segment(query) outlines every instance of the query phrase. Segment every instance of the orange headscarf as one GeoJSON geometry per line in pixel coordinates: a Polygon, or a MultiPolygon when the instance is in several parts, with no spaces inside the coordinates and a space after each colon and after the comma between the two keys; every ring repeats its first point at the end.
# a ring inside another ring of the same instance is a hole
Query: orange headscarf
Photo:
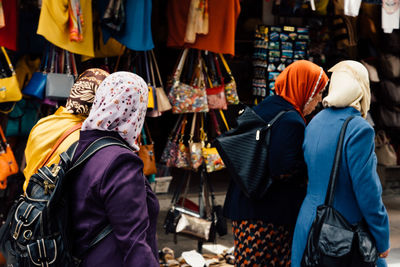
{"type": "Polygon", "coordinates": [[[293,105],[296,110],[303,116],[303,110],[305,105],[325,87],[328,81],[328,77],[321,67],[307,60],[301,60],[290,64],[277,78],[275,84],[275,90],[276,94],[282,97],[293,105]]]}

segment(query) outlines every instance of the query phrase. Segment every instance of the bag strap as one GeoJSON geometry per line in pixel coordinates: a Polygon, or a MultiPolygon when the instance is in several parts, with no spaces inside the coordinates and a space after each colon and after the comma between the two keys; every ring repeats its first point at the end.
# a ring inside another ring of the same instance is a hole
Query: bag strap
{"type": "Polygon", "coordinates": [[[217,71],[217,76],[218,74],[221,83],[220,85],[224,86],[224,76],[223,78],[219,63],[218,58],[216,54],[214,54],[213,59],[214,59],[214,63],[217,71]]]}
{"type": "Polygon", "coordinates": [[[183,142],[184,135],[187,122],[187,117],[185,116],[182,122],[180,131],[180,135],[179,142],[183,142]]]}
{"type": "MultiPolygon", "coordinates": [[[[160,86],[164,88],[162,80],[159,69],[157,61],[155,55],[154,50],[151,50],[151,54],[154,64],[157,74],[160,84],[160,86]]],[[[156,84],[153,85],[156,86],[156,84]]]]}
{"type": "Polygon", "coordinates": [[[147,55],[147,51],[145,51],[144,54],[146,75],[146,81],[148,86],[151,86],[150,73],[149,67],[149,63],[147,55]]]}
{"type": "Polygon", "coordinates": [[[334,192],[336,187],[338,174],[339,174],[339,168],[343,146],[345,133],[348,125],[350,121],[354,118],[354,116],[350,116],[344,122],[340,132],[338,143],[336,149],[334,160],[330,176],[330,180],[329,183],[325,200],[325,205],[331,206],[333,203],[334,196],[334,192]]]}
{"type": "Polygon", "coordinates": [[[56,142],[53,146],[51,150],[47,155],[43,162],[40,166],[39,168],[40,168],[46,165],[55,152],[63,141],[71,134],[82,127],[82,122],[71,127],[66,131],[63,134],[56,142]]]}
{"type": "Polygon", "coordinates": [[[194,134],[196,122],[196,119],[197,113],[194,113],[193,117],[192,122],[191,128],[190,135],[189,143],[192,143],[193,141],[194,134]]]}
{"type": "Polygon", "coordinates": [[[221,133],[217,119],[214,110],[210,110],[209,112],[210,116],[211,119],[214,127],[217,134],[217,135],[221,135],[221,133]]]}
{"type": "Polygon", "coordinates": [[[231,79],[234,79],[231,71],[228,64],[227,63],[222,53],[219,53],[219,55],[227,72],[231,79]]]}
{"type": "Polygon", "coordinates": [[[4,47],[5,46],[1,46],[1,49],[6,59],[6,60],[11,72],[13,73],[11,74],[15,74],[15,71],[13,67],[9,57],[4,47]]]}
{"type": "MultiPolygon", "coordinates": [[[[278,119],[282,117],[285,113],[290,112],[296,112],[293,110],[282,110],[284,111],[280,111],[270,122],[268,122],[266,127],[263,127],[267,129],[266,142],[266,146],[269,147],[270,141],[271,131],[269,130],[278,119]]],[[[259,135],[259,131],[257,131],[256,135],[256,139],[259,138],[258,133],[259,135]]]]}
{"type": "Polygon", "coordinates": [[[223,109],[219,109],[219,112],[222,119],[226,127],[227,131],[231,130],[230,129],[225,116],[223,111],[221,110],[223,109]]]}
{"type": "Polygon", "coordinates": [[[148,137],[150,144],[153,144],[154,143],[151,136],[147,123],[145,121],[143,129],[144,127],[146,134],[147,138],[148,137]]]}
{"type": "Polygon", "coordinates": [[[175,82],[179,82],[183,67],[185,61],[189,51],[189,48],[185,48],[183,52],[174,74],[174,80],[175,82]]]}
{"type": "MultiPolygon", "coordinates": [[[[132,151],[132,150],[129,146],[125,145],[122,141],[117,138],[109,136],[99,138],[89,145],[89,146],[74,163],[72,167],[67,171],[70,172],[81,166],[84,163],[94,154],[98,151],[106,147],[116,145],[114,146],[119,146],[124,147],[132,151]]],[[[67,151],[68,156],[72,159],[76,149],[78,142],[75,142],[67,151]]]]}
{"type": "Polygon", "coordinates": [[[1,141],[2,146],[4,146],[4,149],[5,151],[8,144],[1,126],[0,127],[0,134],[1,138],[0,143],[1,141]]]}
{"type": "Polygon", "coordinates": [[[177,123],[179,122],[178,126],[179,124],[179,126],[176,130],[175,135],[174,142],[176,142],[179,136],[183,123],[183,122],[186,118],[186,114],[184,115],[183,116],[181,120],[178,119],[177,123]]]}
{"type": "MultiPolygon", "coordinates": [[[[156,88],[157,86],[156,87],[156,82],[154,73],[153,62],[151,54],[149,54],[148,58],[147,56],[148,60],[148,64],[150,65],[150,71],[152,82],[153,87],[156,88]]],[[[147,51],[144,53],[148,53],[147,51]]]]}

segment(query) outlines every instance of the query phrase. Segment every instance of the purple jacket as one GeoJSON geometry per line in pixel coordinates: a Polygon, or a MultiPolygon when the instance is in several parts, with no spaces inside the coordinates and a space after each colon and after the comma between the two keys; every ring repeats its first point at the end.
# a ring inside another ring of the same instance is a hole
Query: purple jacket
{"type": "MultiPolygon", "coordinates": [[[[71,215],[73,223],[74,247],[75,254],[79,256],[82,252],[88,251],[80,257],[84,259],[81,266],[99,267],[106,266],[158,266],[158,253],[156,237],[156,225],[159,208],[159,203],[142,172],[143,163],[139,157],[126,148],[115,146],[109,146],[94,154],[73,177],[71,200],[71,215]],[[88,245],[107,224],[111,224],[114,231],[93,248],[87,251],[88,245]]],[[[110,136],[119,137],[118,133],[95,130],[81,132],[79,144],[75,154],[75,159],[81,154],[88,145],[98,138],[104,136],[110,136]]]]}

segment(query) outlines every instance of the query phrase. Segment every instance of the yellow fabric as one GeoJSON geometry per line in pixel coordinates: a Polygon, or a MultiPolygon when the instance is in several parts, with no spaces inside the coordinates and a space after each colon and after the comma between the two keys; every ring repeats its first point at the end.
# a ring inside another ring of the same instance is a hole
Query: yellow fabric
{"type": "MultiPolygon", "coordinates": [[[[99,47],[96,47],[96,44],[94,50],[95,48],[94,54],[95,52],[95,58],[113,57],[122,55],[124,52],[123,47],[124,49],[124,45],[123,45],[113,38],[109,38],[106,44],[103,43],[103,37],[102,39],[101,29],[100,31],[100,36],[99,47]]],[[[93,58],[88,56],[83,55],[81,58],[82,63],[83,62],[88,60],[93,58]]]]}
{"type": "MultiPolygon", "coordinates": [[[[25,182],[23,187],[24,191],[26,190],[30,177],[35,173],[42,163],[44,159],[51,150],[53,146],[62,135],[66,131],[73,126],[85,120],[86,116],[72,114],[66,111],[65,107],[60,107],[54,114],[41,119],[33,128],[30,133],[27,143],[25,151],[26,166],[24,170],[25,182]]],[[[59,162],[59,154],[67,150],[69,146],[79,139],[79,129],[67,137],[60,145],[52,157],[51,157],[47,166],[59,162]]]]}
{"type": "Polygon", "coordinates": [[[94,57],[92,11],[92,0],[80,0],[84,22],[83,29],[83,41],[79,42],[73,42],[69,40],[68,9],[68,0],[43,0],[42,5],[37,33],[38,34],[43,36],[50,42],[57,46],[74,53],[94,57]]]}
{"type": "Polygon", "coordinates": [[[40,58],[32,59],[31,60],[29,55],[25,55],[17,62],[15,70],[16,74],[16,75],[20,88],[24,88],[30,80],[34,72],[38,70],[40,66],[40,58]]]}

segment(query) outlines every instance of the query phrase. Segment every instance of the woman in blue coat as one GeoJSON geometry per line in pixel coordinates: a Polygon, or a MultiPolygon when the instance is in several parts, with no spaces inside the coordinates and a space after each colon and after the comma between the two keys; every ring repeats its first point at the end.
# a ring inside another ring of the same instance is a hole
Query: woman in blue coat
{"type": "Polygon", "coordinates": [[[306,128],[303,146],[304,156],[308,170],[308,184],[307,193],[300,210],[295,229],[292,248],[292,267],[299,267],[303,256],[309,231],[316,214],[316,208],[324,202],[326,194],[340,130],[345,120],[351,116],[356,116],[349,123],[345,136],[339,175],[334,197],[334,206],[350,223],[355,224],[364,218],[374,239],[381,258],[378,262],[378,266],[387,266],[383,258],[387,256],[389,249],[389,225],[388,216],[381,198],[382,188],[376,169],[377,165],[376,156],[374,152],[374,130],[365,119],[370,105],[370,94],[368,72],[361,63],[354,61],[342,61],[329,70],[332,74],[328,96],[322,100],[326,109],[317,114],[306,128]]]}

